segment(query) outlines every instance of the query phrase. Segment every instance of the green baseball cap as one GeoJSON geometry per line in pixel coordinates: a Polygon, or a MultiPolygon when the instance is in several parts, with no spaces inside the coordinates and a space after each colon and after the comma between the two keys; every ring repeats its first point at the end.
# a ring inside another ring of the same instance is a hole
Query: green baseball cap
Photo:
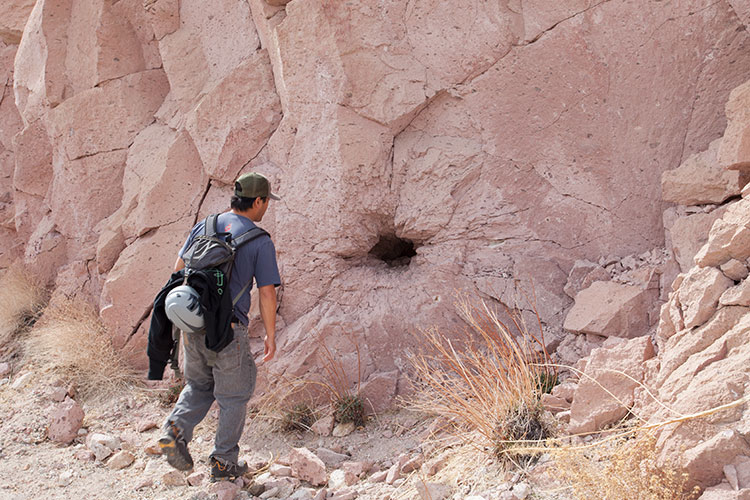
{"type": "Polygon", "coordinates": [[[282,198],[271,192],[270,184],[267,178],[261,174],[255,172],[251,172],[242,175],[235,181],[235,195],[244,198],[252,198],[259,197],[263,198],[268,197],[275,200],[279,200],[282,198]]]}

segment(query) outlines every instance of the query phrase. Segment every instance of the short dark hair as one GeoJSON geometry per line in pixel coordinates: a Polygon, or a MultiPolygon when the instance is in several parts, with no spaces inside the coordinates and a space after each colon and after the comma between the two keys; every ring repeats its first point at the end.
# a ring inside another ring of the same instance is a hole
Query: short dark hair
{"type": "MultiPolygon", "coordinates": [[[[236,195],[233,195],[230,202],[231,208],[241,212],[244,212],[252,207],[257,197],[248,198],[244,197],[240,197],[236,195]]],[[[265,201],[267,197],[261,197],[261,200],[265,201]]]]}

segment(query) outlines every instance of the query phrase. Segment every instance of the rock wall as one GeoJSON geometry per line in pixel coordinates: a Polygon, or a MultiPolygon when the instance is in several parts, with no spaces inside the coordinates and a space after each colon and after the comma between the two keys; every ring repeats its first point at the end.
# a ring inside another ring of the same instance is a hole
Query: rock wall
{"type": "MultiPolygon", "coordinates": [[[[403,370],[409,330],[425,325],[456,326],[451,297],[456,289],[513,305],[517,281],[527,292],[533,282],[538,307],[552,347],[564,340],[563,322],[582,283],[568,280],[578,261],[605,268],[631,255],[636,263],[656,261],[647,277],[633,264],[631,285],[644,293],[626,289],[622,300],[648,302],[661,295],[671,271],[659,259],[665,243],[660,175],[708,148],[726,129],[723,106],[731,90],[746,80],[750,55],[744,2],[693,0],[635,2],[630,0],[498,1],[285,1],[187,0],[13,0],[0,7],[0,69],[6,77],[0,108],[1,229],[0,267],[19,257],[37,268],[59,295],[82,295],[97,303],[117,346],[130,352],[135,363],[142,365],[150,303],[168,275],[180,243],[197,218],[225,208],[234,177],[254,168],[268,175],[284,199],[272,206],[263,225],[274,235],[283,277],[277,370],[294,377],[319,364],[317,339],[331,339],[347,366],[355,367],[354,342],[362,348],[362,380],[394,379],[403,370]]],[[[654,327],[658,314],[648,314],[637,324],[644,332],[654,327]]]]}
{"type": "Polygon", "coordinates": [[[732,91],[726,106],[727,126],[724,136],[710,143],[707,149],[687,158],[679,167],[662,174],[662,198],[675,204],[664,212],[668,258],[659,266],[670,275],[670,267],[677,274],[660,309],[658,326],[653,336],[636,321],[649,315],[648,305],[633,299],[650,288],[621,282],[628,272],[613,277],[597,264],[577,262],[568,282],[581,288],[565,322],[567,328],[582,335],[572,345],[587,348],[591,355],[578,361],[576,375],[544,397],[544,404],[566,422],[571,433],[594,433],[629,418],[640,424],[659,424],[659,460],[675,463],[688,473],[691,483],[705,489],[702,499],[743,497],[750,494],[750,413],[746,405],[750,397],[750,379],[748,375],[750,320],[750,190],[747,180],[750,152],[747,141],[750,135],[750,80],[732,91]],[[585,281],[591,275],[595,281],[585,281]]]}

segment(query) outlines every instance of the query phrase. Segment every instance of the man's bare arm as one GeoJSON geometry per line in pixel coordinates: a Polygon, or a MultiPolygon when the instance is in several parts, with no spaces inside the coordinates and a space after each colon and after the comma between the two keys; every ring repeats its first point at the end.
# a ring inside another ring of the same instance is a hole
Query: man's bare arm
{"type": "Polygon", "coordinates": [[[185,266],[185,264],[182,258],[180,257],[178,257],[175,263],[174,268],[174,272],[176,272],[184,268],[185,266]]]}
{"type": "Polygon", "coordinates": [[[259,288],[259,307],[262,320],[266,334],[264,341],[264,362],[269,361],[273,358],[276,350],[275,337],[276,304],[276,293],[274,285],[268,285],[259,288]]]}

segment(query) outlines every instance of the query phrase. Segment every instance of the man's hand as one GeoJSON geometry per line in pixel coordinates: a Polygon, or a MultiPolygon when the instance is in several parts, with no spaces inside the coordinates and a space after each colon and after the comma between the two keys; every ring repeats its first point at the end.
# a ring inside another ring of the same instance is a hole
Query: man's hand
{"type": "Polygon", "coordinates": [[[276,349],[275,338],[266,336],[264,340],[264,353],[263,362],[267,362],[274,358],[276,349]]]}

